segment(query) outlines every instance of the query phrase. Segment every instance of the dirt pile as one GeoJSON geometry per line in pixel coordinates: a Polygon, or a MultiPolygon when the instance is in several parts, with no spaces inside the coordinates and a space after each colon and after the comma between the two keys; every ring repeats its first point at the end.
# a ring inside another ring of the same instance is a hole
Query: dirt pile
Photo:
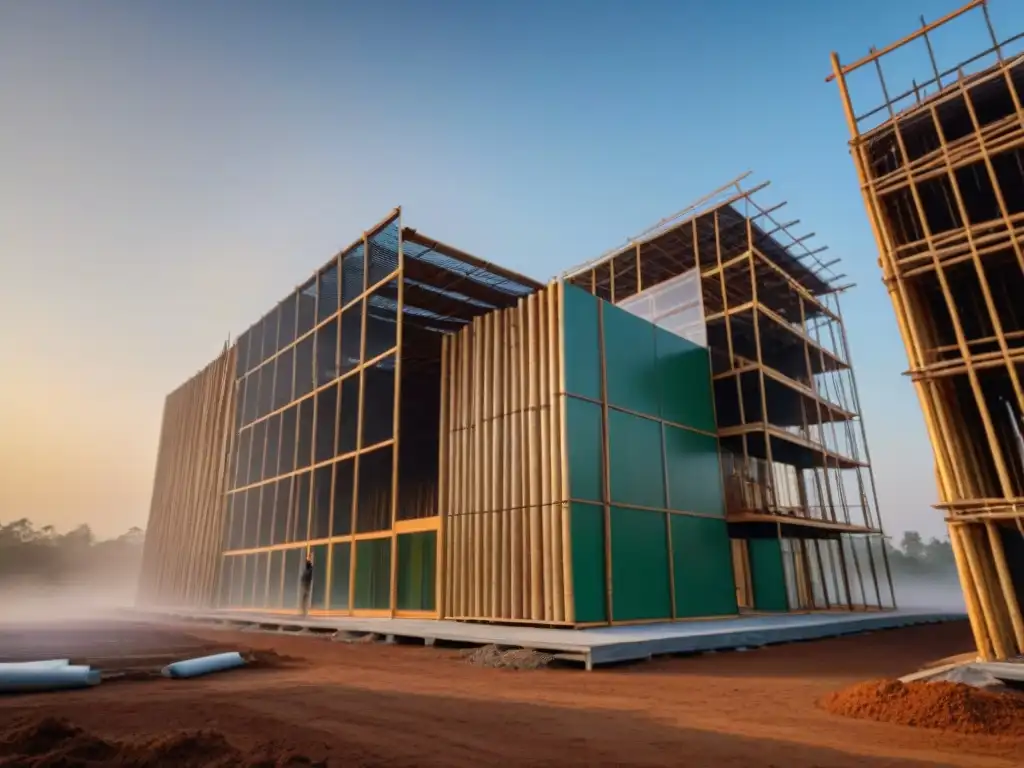
{"type": "Polygon", "coordinates": [[[896,724],[953,731],[969,734],[1012,736],[1024,737],[1024,697],[1014,692],[994,693],[963,684],[950,682],[905,682],[884,680],[861,683],[826,696],[818,703],[822,708],[835,714],[896,724]]]}
{"type": "Polygon", "coordinates": [[[469,663],[479,666],[495,668],[512,669],[536,669],[545,667],[550,664],[553,659],[552,655],[530,649],[514,649],[502,650],[498,645],[489,645],[470,650],[465,653],[465,657],[469,663]]]}
{"type": "Polygon", "coordinates": [[[0,766],[7,768],[95,768],[101,766],[132,766],[136,768],[227,768],[237,766],[252,768],[273,768],[323,765],[303,756],[276,752],[272,747],[266,746],[247,753],[235,747],[220,732],[207,730],[175,733],[153,739],[136,741],[121,741],[104,739],[65,720],[48,717],[30,724],[14,727],[0,734],[0,766]]]}

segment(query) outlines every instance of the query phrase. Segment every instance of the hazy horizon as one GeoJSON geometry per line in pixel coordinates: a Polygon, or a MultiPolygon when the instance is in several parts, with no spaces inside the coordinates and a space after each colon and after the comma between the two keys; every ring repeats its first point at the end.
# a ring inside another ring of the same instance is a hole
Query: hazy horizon
{"type": "MultiPolygon", "coordinates": [[[[33,0],[0,4],[0,98],[6,123],[0,138],[0,360],[5,375],[0,386],[0,521],[24,517],[65,530],[84,522],[105,538],[147,522],[164,397],[285,294],[397,204],[408,226],[541,280],[600,253],[749,168],[800,225],[857,286],[843,303],[886,529],[942,535],[931,452],[893,317],[847,147],[848,135],[835,86],[824,84],[832,49],[848,61],[913,31],[922,12],[932,20],[954,9],[959,0],[917,0],[909,6],[869,0],[857,6],[740,0],[716,4],[540,2],[484,4],[447,0],[428,6],[403,0],[363,4],[314,0],[292,6],[259,0],[201,3],[33,0]]],[[[1004,36],[1024,27],[1024,4],[992,0],[991,16],[1004,36]]],[[[953,58],[986,46],[983,28],[973,37],[934,37],[939,57],[953,58]]],[[[888,74],[897,82],[928,74],[919,57],[888,74]]]]}

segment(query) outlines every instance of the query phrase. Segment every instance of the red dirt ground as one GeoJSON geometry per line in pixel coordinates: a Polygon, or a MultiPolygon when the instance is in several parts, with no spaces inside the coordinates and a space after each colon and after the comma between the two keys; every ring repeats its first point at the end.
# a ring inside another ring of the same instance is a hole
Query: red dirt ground
{"type": "MultiPolygon", "coordinates": [[[[966,622],[906,629],[736,653],[669,659],[587,673],[572,668],[517,672],[471,666],[458,651],[424,647],[333,643],[320,638],[186,628],[101,627],[88,637],[72,630],[33,643],[34,656],[84,656],[116,646],[122,654],[157,657],[161,646],[270,650],[294,660],[191,681],[115,679],[87,691],[0,698],[0,728],[37,728],[44,717],[63,718],[45,727],[84,729],[88,737],[118,743],[129,752],[145,740],[181,741],[205,728],[208,749],[229,749],[239,765],[308,765],[312,760],[340,766],[606,765],[811,768],[945,766],[1009,768],[1024,765],[1024,738],[916,728],[833,715],[816,705],[826,695],[863,681],[896,677],[971,647],[966,622]],[[92,637],[93,648],[74,648],[75,638],[92,637]],[[117,643],[101,643],[113,633],[122,639],[117,643]]],[[[0,660],[11,659],[33,633],[25,629],[16,641],[0,626],[0,660]]],[[[89,765],[85,762],[6,762],[0,753],[0,766],[89,765]]],[[[208,765],[221,758],[210,751],[208,765]]]]}

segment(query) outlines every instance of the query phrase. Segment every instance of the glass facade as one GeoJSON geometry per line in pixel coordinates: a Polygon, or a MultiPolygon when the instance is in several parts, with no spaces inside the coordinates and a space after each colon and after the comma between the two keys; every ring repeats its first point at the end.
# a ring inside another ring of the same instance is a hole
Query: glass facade
{"type": "MultiPolygon", "coordinates": [[[[409,547],[395,529],[398,476],[396,441],[400,412],[400,374],[402,229],[397,213],[332,260],[238,338],[236,431],[218,595],[220,607],[288,611],[299,610],[300,575],[307,557],[313,561],[314,573],[310,611],[390,611],[397,600],[414,612],[434,612],[434,557],[425,557],[421,547],[409,547]]],[[[436,529],[429,521],[420,527],[436,529]]]]}

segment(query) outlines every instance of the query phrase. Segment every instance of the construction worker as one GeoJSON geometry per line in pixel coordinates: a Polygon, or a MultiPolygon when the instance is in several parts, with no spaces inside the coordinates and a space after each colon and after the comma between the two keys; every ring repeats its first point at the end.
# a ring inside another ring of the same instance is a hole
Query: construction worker
{"type": "Polygon", "coordinates": [[[312,583],[313,581],[313,562],[311,558],[307,558],[301,577],[301,599],[300,607],[303,618],[307,616],[310,604],[312,583]]]}

